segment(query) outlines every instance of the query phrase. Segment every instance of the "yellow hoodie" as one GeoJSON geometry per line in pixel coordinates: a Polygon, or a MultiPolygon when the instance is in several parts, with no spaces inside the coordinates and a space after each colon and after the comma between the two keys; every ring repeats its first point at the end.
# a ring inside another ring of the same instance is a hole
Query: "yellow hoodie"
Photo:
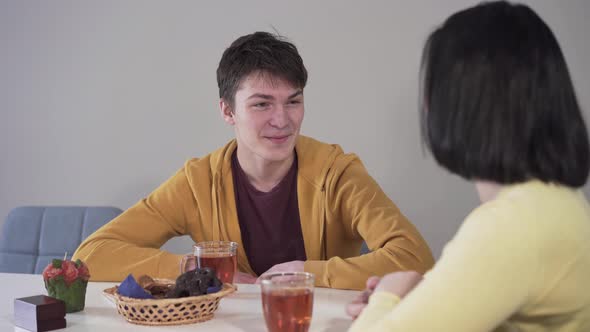
{"type": "MultiPolygon", "coordinates": [[[[316,286],[352,289],[363,289],[367,278],[372,275],[380,275],[399,270],[415,270],[425,273],[434,263],[430,249],[417,231],[369,175],[359,159],[353,154],[344,154],[339,146],[322,143],[308,137],[299,136],[296,146],[298,161],[297,186],[300,218],[307,259],[304,269],[316,274],[316,286]],[[373,252],[358,257],[363,239],[373,252]]],[[[175,279],[179,273],[180,256],[158,249],[173,236],[190,235],[194,241],[226,240],[238,242],[238,270],[254,275],[243,249],[235,202],[231,166],[231,155],[238,145],[234,139],[224,147],[200,159],[192,159],[186,162],[184,167],[147,197],[98,230],[83,242],[73,256],[87,262],[93,281],[120,281],[130,273],[137,275],[146,274],[156,277],[175,279]]]]}

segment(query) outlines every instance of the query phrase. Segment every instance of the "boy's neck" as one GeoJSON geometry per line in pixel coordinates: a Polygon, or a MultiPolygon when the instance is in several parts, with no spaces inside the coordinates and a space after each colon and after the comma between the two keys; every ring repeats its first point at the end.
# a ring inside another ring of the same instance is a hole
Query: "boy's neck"
{"type": "Polygon", "coordinates": [[[284,160],[276,161],[269,161],[255,155],[250,158],[241,154],[239,147],[237,151],[237,156],[240,166],[246,175],[250,183],[258,190],[262,192],[268,192],[281,182],[283,178],[287,175],[294,161],[295,152],[292,153],[290,157],[284,160]]]}

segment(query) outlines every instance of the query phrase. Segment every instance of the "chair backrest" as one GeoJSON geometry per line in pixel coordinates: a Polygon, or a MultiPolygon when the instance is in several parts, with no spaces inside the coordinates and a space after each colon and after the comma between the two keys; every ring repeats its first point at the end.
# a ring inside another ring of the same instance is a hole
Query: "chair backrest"
{"type": "Polygon", "coordinates": [[[70,258],[81,242],[92,233],[121,213],[120,209],[113,207],[82,207],[78,206],[44,207],[29,207],[18,207],[10,211],[4,224],[0,239],[0,272],[17,273],[31,273],[40,274],[48,263],[55,258],[63,258],[65,251],[70,258]]]}
{"type": "Polygon", "coordinates": [[[366,254],[371,252],[371,251],[368,247],[366,243],[367,242],[363,242],[360,252],[361,255],[366,254]]]}

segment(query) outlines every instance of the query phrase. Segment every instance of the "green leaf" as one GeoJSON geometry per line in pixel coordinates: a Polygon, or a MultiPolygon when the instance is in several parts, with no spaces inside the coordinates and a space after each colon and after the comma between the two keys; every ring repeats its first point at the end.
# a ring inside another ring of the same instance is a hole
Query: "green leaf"
{"type": "Polygon", "coordinates": [[[82,266],[82,261],[79,259],[78,258],[75,262],[75,264],[76,268],[80,268],[81,264],[82,266]]]}
{"type": "Polygon", "coordinates": [[[62,262],[62,260],[58,259],[53,259],[52,262],[52,266],[55,268],[61,268],[62,262]]]}
{"type": "Polygon", "coordinates": [[[69,313],[83,310],[85,305],[85,297],[87,284],[88,282],[81,279],[77,279],[68,286],[63,279],[58,277],[52,280],[46,281],[45,284],[49,296],[59,299],[65,302],[66,306],[66,312],[69,313]]]}

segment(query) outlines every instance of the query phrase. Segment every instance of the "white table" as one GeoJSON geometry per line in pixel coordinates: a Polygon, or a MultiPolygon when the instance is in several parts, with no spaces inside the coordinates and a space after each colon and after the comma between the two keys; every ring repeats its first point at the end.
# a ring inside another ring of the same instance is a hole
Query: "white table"
{"type": "MultiPolygon", "coordinates": [[[[213,319],[207,322],[185,325],[178,325],[165,327],[143,326],[131,324],[118,314],[113,303],[102,294],[103,290],[112,286],[117,283],[106,283],[90,282],[88,286],[84,311],[66,315],[67,326],[65,330],[57,331],[148,331],[152,332],[161,331],[266,331],[261,302],[260,289],[259,285],[238,284],[238,291],[222,299],[213,319]]],[[[316,288],[314,296],[314,306],[310,331],[346,331],[352,321],[345,315],[345,304],[354,298],[358,292],[352,291],[316,288]]],[[[27,331],[14,326],[13,309],[14,299],[42,294],[47,295],[41,275],[17,274],[0,273],[0,327],[0,331],[27,331]]]]}

